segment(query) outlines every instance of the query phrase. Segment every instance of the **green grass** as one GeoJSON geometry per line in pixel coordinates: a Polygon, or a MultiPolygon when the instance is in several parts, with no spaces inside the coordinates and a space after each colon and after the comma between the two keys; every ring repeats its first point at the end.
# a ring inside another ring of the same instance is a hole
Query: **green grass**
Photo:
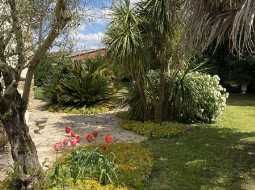
{"type": "MultiPolygon", "coordinates": [[[[120,184],[128,189],[143,190],[255,190],[255,96],[250,95],[246,96],[234,95],[229,99],[227,109],[215,124],[195,126],[178,135],[160,135],[168,132],[168,128],[173,127],[179,129],[179,125],[167,124],[166,129],[158,130],[160,133],[155,136],[157,138],[151,138],[140,144],[114,144],[109,147],[108,152],[113,152],[117,159],[116,162],[121,172],[119,178],[120,184]]],[[[126,129],[151,137],[152,132],[157,130],[158,125],[149,122],[144,124],[132,121],[124,121],[127,126],[126,129]],[[138,131],[134,128],[141,127],[138,131]]],[[[98,190],[101,189],[112,189],[105,186],[101,186],[96,181],[92,189],[98,190]]],[[[82,189],[86,189],[84,185],[91,185],[81,182],[81,188],[74,184],[74,190],[82,189]]],[[[113,190],[118,190],[114,187],[113,190]]],[[[176,130],[173,130],[174,134],[176,130]]]]}
{"type": "Polygon", "coordinates": [[[144,142],[144,146],[150,149],[154,156],[154,165],[149,179],[147,185],[144,189],[153,190],[242,190],[255,190],[255,96],[234,96],[229,99],[227,109],[216,124],[196,127],[186,134],[176,138],[160,139],[152,139],[144,142]]]}

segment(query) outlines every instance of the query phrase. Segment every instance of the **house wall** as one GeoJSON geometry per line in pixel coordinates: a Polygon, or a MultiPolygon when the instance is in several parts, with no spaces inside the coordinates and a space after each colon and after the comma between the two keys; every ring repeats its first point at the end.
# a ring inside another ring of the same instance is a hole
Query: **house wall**
{"type": "Polygon", "coordinates": [[[83,61],[89,59],[93,59],[97,57],[98,56],[105,56],[106,54],[106,49],[100,49],[98,50],[97,50],[85,53],[78,54],[71,56],[71,59],[75,61],[83,61]]]}

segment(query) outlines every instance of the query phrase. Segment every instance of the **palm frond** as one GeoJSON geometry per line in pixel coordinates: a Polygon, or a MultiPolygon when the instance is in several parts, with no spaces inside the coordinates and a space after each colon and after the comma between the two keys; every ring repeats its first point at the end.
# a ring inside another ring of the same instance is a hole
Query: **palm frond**
{"type": "Polygon", "coordinates": [[[187,30],[186,36],[188,40],[187,42],[200,49],[204,50],[213,43],[215,43],[217,47],[221,43],[227,39],[232,50],[240,55],[244,52],[254,53],[255,49],[254,40],[254,27],[255,5],[255,0],[212,0],[208,1],[202,0],[186,0],[183,9],[184,13],[184,17],[187,25],[187,30]]]}

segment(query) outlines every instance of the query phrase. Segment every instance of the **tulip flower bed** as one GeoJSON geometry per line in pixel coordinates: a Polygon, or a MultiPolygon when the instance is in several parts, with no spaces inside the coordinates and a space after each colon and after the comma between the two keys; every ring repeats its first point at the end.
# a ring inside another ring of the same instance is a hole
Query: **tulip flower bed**
{"type": "MultiPolygon", "coordinates": [[[[65,148],[74,147],[80,144],[81,139],[80,135],[76,134],[72,129],[72,128],[71,124],[65,124],[65,128],[64,129],[66,133],[66,136],[61,140],[53,145],[54,150],[57,152],[59,152],[65,149],[65,148]]],[[[88,143],[92,143],[92,142],[96,141],[98,135],[98,131],[96,130],[93,131],[88,133],[86,133],[84,134],[84,138],[88,143]]],[[[104,136],[104,140],[105,144],[109,144],[112,143],[113,139],[113,137],[109,134],[108,134],[104,136]]]]}
{"type": "Polygon", "coordinates": [[[64,129],[67,135],[61,140],[53,145],[53,147],[56,153],[60,152],[64,153],[58,159],[54,166],[48,173],[49,185],[51,189],[62,189],[66,188],[73,189],[86,189],[88,185],[92,185],[91,188],[96,190],[105,189],[123,189],[122,187],[126,187],[124,189],[141,189],[143,186],[151,171],[152,165],[152,154],[140,144],[113,144],[114,140],[113,136],[109,134],[103,135],[103,144],[99,144],[95,143],[99,137],[99,132],[95,130],[88,133],[84,134],[84,140],[91,144],[84,146],[78,146],[82,137],[72,130],[72,125],[66,124],[64,129]]]}
{"type": "MultiPolygon", "coordinates": [[[[152,166],[152,154],[140,144],[111,144],[107,144],[99,145],[81,146],[71,151],[66,152],[63,156],[59,158],[55,165],[48,173],[51,190],[62,189],[66,188],[76,190],[82,189],[109,190],[115,190],[142,189],[151,172],[152,166]],[[103,172],[99,170],[103,168],[103,172]],[[87,166],[85,162],[88,162],[87,166]]],[[[111,136],[106,136],[104,140],[111,140],[111,136]]]]}

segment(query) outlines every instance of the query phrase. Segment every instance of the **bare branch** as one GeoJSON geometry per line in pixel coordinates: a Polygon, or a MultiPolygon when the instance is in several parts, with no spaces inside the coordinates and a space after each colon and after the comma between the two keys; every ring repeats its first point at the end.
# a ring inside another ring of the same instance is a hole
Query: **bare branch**
{"type": "Polygon", "coordinates": [[[23,39],[23,33],[18,16],[16,5],[16,4],[15,0],[8,0],[9,5],[11,10],[12,23],[13,31],[15,35],[15,38],[17,43],[16,50],[17,48],[18,59],[18,63],[16,67],[17,73],[18,73],[17,78],[19,81],[20,74],[22,70],[23,66],[25,63],[24,47],[25,47],[23,39]]]}
{"type": "Polygon", "coordinates": [[[54,22],[50,31],[47,37],[41,44],[36,51],[34,55],[29,63],[28,71],[26,77],[23,95],[22,94],[22,98],[26,105],[28,104],[30,89],[33,77],[36,67],[40,62],[41,59],[46,53],[53,43],[55,39],[59,36],[60,32],[64,29],[67,24],[71,19],[71,18],[66,9],[66,1],[64,0],[58,0],[55,9],[54,13],[55,17],[55,22],[54,22]]]}

